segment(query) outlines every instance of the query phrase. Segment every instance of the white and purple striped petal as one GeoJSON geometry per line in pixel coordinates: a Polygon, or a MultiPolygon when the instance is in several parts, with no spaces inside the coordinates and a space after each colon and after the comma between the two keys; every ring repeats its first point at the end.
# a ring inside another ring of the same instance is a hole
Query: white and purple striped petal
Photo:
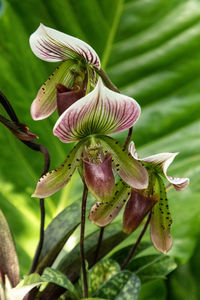
{"type": "Polygon", "coordinates": [[[139,117],[140,115],[140,106],[135,100],[129,97],[112,91],[104,86],[101,79],[99,79],[98,83],[93,91],[69,107],[60,117],[54,127],[54,133],[62,142],[66,143],[76,141],[91,134],[108,134],[122,131],[133,126],[139,117]]]}
{"type": "Polygon", "coordinates": [[[40,24],[38,28],[30,37],[30,44],[31,48],[35,55],[41,59],[46,61],[53,62],[62,61],[70,59],[84,59],[88,63],[100,69],[100,61],[98,56],[94,49],[86,43],[77,38],[71,36],[56,30],[40,24]]]}
{"type": "Polygon", "coordinates": [[[161,153],[154,155],[141,159],[139,159],[135,148],[134,142],[131,142],[129,146],[129,151],[134,158],[138,160],[149,164],[156,168],[156,167],[161,167],[159,171],[159,173],[163,173],[166,178],[174,187],[177,191],[180,191],[186,187],[189,183],[189,178],[182,178],[172,177],[167,175],[167,170],[169,166],[170,166],[174,159],[179,153],[178,152],[174,153],[164,152],[166,153],[161,153]]]}

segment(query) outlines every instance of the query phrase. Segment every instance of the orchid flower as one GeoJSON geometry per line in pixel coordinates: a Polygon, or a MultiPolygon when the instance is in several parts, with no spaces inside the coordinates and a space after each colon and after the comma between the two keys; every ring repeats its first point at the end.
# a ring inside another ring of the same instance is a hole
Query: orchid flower
{"type": "Polygon", "coordinates": [[[148,188],[141,190],[140,191],[127,185],[120,181],[116,187],[113,198],[108,202],[105,201],[96,203],[92,208],[89,217],[91,221],[100,226],[106,226],[116,217],[126,201],[128,200],[124,211],[123,220],[123,229],[128,235],[139,226],[146,215],[152,210],[151,215],[151,238],[154,245],[158,250],[164,253],[170,250],[172,243],[172,239],[170,235],[170,228],[172,221],[169,209],[165,186],[163,181],[163,177],[167,179],[174,187],[178,192],[187,186],[189,182],[189,178],[176,178],[167,175],[167,169],[178,153],[162,153],[148,157],[143,159],[139,159],[133,142],[130,142],[129,151],[132,157],[139,162],[140,161],[147,168],[149,175],[149,183],[148,188]]]}
{"type": "MultiPolygon", "coordinates": [[[[96,74],[94,69],[100,69],[100,60],[93,48],[86,43],[76,38],[40,24],[39,28],[30,36],[30,45],[32,50],[36,56],[45,61],[52,62],[62,62],[50,76],[40,89],[31,107],[31,114],[34,120],[38,120],[46,118],[54,112],[57,106],[56,93],[56,88],[57,84],[60,84],[67,88],[69,92],[75,92],[75,101],[83,96],[85,89],[84,85],[86,82],[86,88],[88,92],[96,85],[96,74]],[[76,91],[80,91],[81,95],[77,94],[76,91]]],[[[65,103],[65,109],[62,108],[62,113],[71,104],[65,103]]]]}
{"type": "MultiPolygon", "coordinates": [[[[189,178],[182,178],[172,177],[167,174],[167,170],[170,165],[178,154],[178,152],[174,153],[162,153],[154,155],[141,159],[139,159],[133,142],[131,142],[129,148],[132,157],[143,163],[146,167],[148,171],[149,175],[149,186],[147,191],[147,195],[146,205],[142,204],[144,207],[140,214],[140,222],[152,207],[150,225],[151,238],[154,245],[158,250],[164,253],[168,252],[172,245],[172,239],[170,233],[170,227],[172,223],[171,213],[170,215],[169,207],[166,190],[163,180],[163,178],[167,180],[177,191],[183,190],[189,183],[189,178]]],[[[124,215],[124,231],[129,233],[133,231],[135,228],[134,220],[135,214],[129,207],[129,212],[126,208],[124,215]]],[[[133,209],[136,205],[140,207],[140,203],[145,199],[141,195],[138,202],[137,195],[134,191],[132,195],[129,201],[130,201],[130,205],[133,209]]]]}
{"type": "Polygon", "coordinates": [[[133,99],[124,95],[114,92],[105,87],[100,78],[94,90],[70,106],[60,117],[54,127],[54,133],[63,143],[78,142],[61,166],[49,172],[40,179],[33,196],[41,198],[47,197],[53,194],[62,188],[71,178],[76,168],[80,168],[84,180],[90,191],[99,201],[109,201],[112,197],[115,191],[115,183],[113,170],[122,178],[125,183],[134,188],[139,189],[143,189],[147,187],[148,183],[148,174],[145,168],[114,140],[106,135],[124,130],[133,126],[139,117],[140,113],[140,108],[137,102],[133,99]]]}

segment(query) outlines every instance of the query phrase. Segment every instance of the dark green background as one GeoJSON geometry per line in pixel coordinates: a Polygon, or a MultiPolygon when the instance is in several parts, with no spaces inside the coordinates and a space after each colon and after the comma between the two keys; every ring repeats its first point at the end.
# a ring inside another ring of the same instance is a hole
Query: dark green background
{"type": "MultiPolygon", "coordinates": [[[[199,248],[200,244],[200,152],[200,29],[200,0],[98,0],[24,0],[4,0],[0,22],[0,88],[6,95],[17,112],[21,122],[28,124],[31,130],[40,137],[39,142],[48,148],[52,159],[50,167],[54,168],[62,162],[72,145],[62,144],[52,133],[52,129],[58,117],[56,113],[46,120],[34,122],[30,117],[30,105],[39,88],[56,66],[55,64],[42,61],[33,55],[30,49],[28,40],[31,33],[36,30],[40,22],[46,25],[75,36],[89,43],[100,56],[103,67],[120,90],[138,101],[142,108],[141,117],[134,128],[134,141],[141,157],[165,151],[181,152],[169,170],[169,174],[181,177],[186,176],[192,180],[190,186],[183,192],[169,191],[169,203],[173,219],[172,232],[174,244],[168,255],[175,257],[180,266],[172,273],[167,281],[161,279],[147,283],[142,290],[141,299],[156,300],[172,299],[181,300],[187,299],[198,300],[200,296],[198,283],[200,264],[199,248]]],[[[6,216],[14,234],[20,259],[22,272],[27,271],[36,246],[39,227],[39,216],[38,199],[29,198],[42,171],[43,160],[41,155],[30,150],[12,136],[8,130],[1,125],[0,136],[0,205],[6,216]]],[[[47,215],[46,224],[61,210],[80,196],[81,191],[74,188],[79,176],[76,173],[70,185],[46,201],[47,215]]],[[[121,140],[125,137],[124,133],[117,136],[121,140]]]]}

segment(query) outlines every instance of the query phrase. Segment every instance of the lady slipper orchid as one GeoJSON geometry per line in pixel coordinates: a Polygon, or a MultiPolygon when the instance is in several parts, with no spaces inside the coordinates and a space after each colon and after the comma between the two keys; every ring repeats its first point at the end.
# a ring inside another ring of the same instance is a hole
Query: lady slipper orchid
{"type": "Polygon", "coordinates": [[[54,127],[54,133],[62,142],[67,143],[77,141],[79,142],[67,157],[66,161],[58,168],[49,172],[40,179],[37,185],[34,197],[47,197],[53,194],[63,187],[69,181],[77,167],[84,169],[82,173],[85,181],[91,193],[96,197],[98,201],[108,201],[112,198],[115,188],[113,170],[130,186],[137,189],[143,189],[147,187],[148,183],[148,174],[145,168],[137,160],[133,158],[113,139],[104,134],[108,134],[121,131],[133,126],[139,117],[140,113],[140,108],[137,102],[133,99],[124,95],[116,93],[105,87],[100,78],[94,90],[70,106],[60,117],[54,127]]]}
{"type": "Polygon", "coordinates": [[[78,77],[80,88],[86,77],[88,80],[87,90],[90,91],[91,86],[94,86],[96,82],[96,75],[94,68],[100,69],[100,60],[93,48],[86,43],[76,38],[40,24],[39,28],[30,36],[30,45],[32,50],[36,56],[45,61],[52,62],[56,62],[60,61],[62,62],[51,75],[45,83],[43,84],[31,106],[31,114],[34,120],[44,119],[53,113],[57,106],[56,97],[56,84],[62,84],[68,88],[75,83],[78,77]]]}
{"type": "Polygon", "coordinates": [[[149,174],[149,187],[142,190],[131,188],[121,180],[117,184],[114,191],[113,198],[109,201],[97,202],[92,208],[89,217],[91,221],[100,226],[106,226],[117,216],[124,204],[128,201],[125,208],[123,218],[123,230],[128,234],[132,233],[139,226],[146,215],[152,210],[151,215],[151,238],[154,245],[158,250],[164,253],[170,250],[172,243],[172,239],[170,235],[170,228],[172,221],[169,209],[165,186],[162,177],[165,177],[174,187],[178,192],[187,186],[189,182],[189,178],[175,178],[167,175],[167,169],[175,157],[179,153],[162,153],[148,157],[143,159],[139,159],[133,142],[130,142],[129,151],[132,157],[139,162],[140,160],[147,169],[149,174]]]}
{"type": "MultiPolygon", "coordinates": [[[[189,178],[180,178],[172,177],[167,175],[167,170],[169,166],[177,155],[179,153],[162,153],[154,155],[141,159],[139,159],[133,142],[131,142],[129,148],[132,157],[140,161],[145,165],[147,169],[149,174],[149,178],[148,197],[153,198],[156,202],[152,209],[150,222],[151,230],[150,228],[152,242],[157,249],[162,252],[165,253],[169,251],[172,245],[172,239],[170,233],[170,227],[172,223],[165,186],[163,181],[163,177],[168,180],[169,183],[173,185],[176,190],[179,191],[183,190],[189,183],[189,178]]],[[[134,216],[132,215],[133,222],[129,224],[127,222],[129,216],[131,217],[132,212],[130,209],[129,213],[127,210],[124,220],[124,227],[125,231],[132,231],[135,229],[134,222],[134,216]],[[130,227],[133,225],[133,228],[130,227]]],[[[141,220],[149,210],[149,206],[150,202],[148,200],[145,209],[144,208],[145,213],[141,216],[141,220]]],[[[135,195],[131,201],[137,201],[137,197],[135,195]]],[[[142,202],[141,206],[145,204],[142,202]]],[[[141,198],[141,202],[143,201],[141,198]]]]}

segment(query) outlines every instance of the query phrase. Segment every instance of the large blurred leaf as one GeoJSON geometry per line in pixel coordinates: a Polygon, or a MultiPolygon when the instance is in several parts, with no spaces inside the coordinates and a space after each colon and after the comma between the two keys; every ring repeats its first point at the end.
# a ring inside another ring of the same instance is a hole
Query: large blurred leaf
{"type": "MultiPolygon", "coordinates": [[[[57,118],[56,114],[47,120],[36,122],[32,121],[29,112],[30,105],[36,94],[37,90],[56,66],[39,60],[31,53],[28,43],[28,37],[36,28],[40,22],[83,39],[91,44],[100,56],[104,67],[120,90],[137,99],[142,107],[142,115],[134,129],[134,139],[140,156],[165,151],[180,151],[181,153],[169,171],[172,175],[191,177],[191,185],[185,192],[177,193],[173,191],[169,191],[169,202],[173,219],[172,234],[174,241],[174,246],[169,254],[184,262],[190,258],[194,250],[200,226],[200,191],[199,187],[200,173],[200,118],[199,114],[200,102],[200,0],[142,0],[138,1],[132,0],[60,0],[56,1],[32,0],[28,1],[12,0],[4,0],[3,13],[0,20],[0,55],[1,73],[0,88],[9,98],[19,115],[22,122],[29,124],[30,129],[40,136],[40,142],[49,148],[52,158],[52,167],[58,165],[63,160],[71,145],[63,145],[52,134],[52,128],[57,118]]],[[[34,251],[37,241],[39,212],[37,207],[38,201],[29,198],[42,169],[42,158],[38,153],[34,153],[19,142],[5,129],[1,126],[0,141],[1,145],[0,178],[0,204],[17,236],[17,244],[21,262],[26,268],[29,257],[34,251]],[[18,245],[25,242],[25,248],[23,252],[18,245]],[[32,223],[36,224],[34,233],[32,227],[32,223]],[[15,225],[15,219],[19,220],[19,225],[15,225]],[[26,264],[22,261],[26,256],[26,264]]],[[[71,202],[81,194],[76,188],[77,176],[73,182],[51,199],[46,200],[47,214],[47,221],[67,204],[67,200],[71,202]]],[[[117,134],[118,139],[124,138],[125,134],[117,134]]]]}

